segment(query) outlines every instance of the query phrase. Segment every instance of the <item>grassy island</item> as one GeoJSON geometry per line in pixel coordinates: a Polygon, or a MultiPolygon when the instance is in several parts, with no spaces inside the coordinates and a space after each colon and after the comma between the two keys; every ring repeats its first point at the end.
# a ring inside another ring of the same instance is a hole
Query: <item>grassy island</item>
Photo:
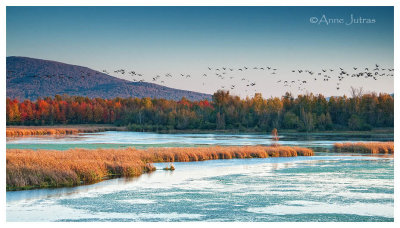
{"type": "Polygon", "coordinates": [[[334,151],[337,152],[350,152],[359,153],[380,154],[394,154],[394,142],[358,142],[354,143],[335,143],[334,146],[334,151]]]}
{"type": "Polygon", "coordinates": [[[219,159],[250,158],[284,157],[303,156],[313,156],[313,150],[307,148],[283,146],[246,146],[242,147],[236,146],[225,147],[217,146],[212,147],[178,148],[150,148],[141,150],[133,148],[117,149],[72,149],[64,151],[50,150],[32,150],[8,149],[6,155],[6,178],[7,190],[19,190],[35,188],[72,186],[95,183],[114,176],[118,176],[129,177],[138,176],[144,173],[154,171],[155,169],[152,163],[159,162],[185,162],[211,160],[219,159]]]}

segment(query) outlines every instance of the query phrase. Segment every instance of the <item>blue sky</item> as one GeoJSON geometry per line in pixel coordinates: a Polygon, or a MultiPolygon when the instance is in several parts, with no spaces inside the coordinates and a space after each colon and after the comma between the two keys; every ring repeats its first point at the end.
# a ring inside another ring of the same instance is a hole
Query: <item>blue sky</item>
{"type": "MultiPolygon", "coordinates": [[[[142,73],[147,81],[152,82],[153,76],[171,73],[175,77],[163,79],[162,85],[178,88],[210,93],[223,86],[227,88],[236,85],[232,93],[244,96],[260,92],[267,96],[278,96],[287,91],[298,93],[310,92],[328,95],[337,95],[348,94],[350,86],[363,86],[366,91],[393,92],[393,77],[381,77],[378,81],[367,79],[342,80],[338,91],[336,81],[325,82],[319,79],[302,86],[301,90],[296,86],[284,87],[277,80],[303,80],[305,76],[293,74],[291,69],[308,69],[318,73],[323,68],[344,68],[350,71],[353,66],[360,68],[367,67],[372,68],[376,63],[386,68],[393,68],[393,7],[7,7],[7,56],[25,56],[53,60],[85,66],[98,70],[106,69],[110,72],[122,68],[142,73]],[[355,19],[361,17],[375,20],[375,23],[344,24],[310,24],[310,17],[342,18],[348,23],[352,14],[355,19]],[[277,74],[273,75],[254,70],[243,73],[236,70],[244,67],[271,66],[277,69],[277,74]],[[229,67],[235,70],[224,75],[224,79],[218,78],[213,71],[208,70],[209,65],[214,68],[229,67]],[[179,78],[180,74],[190,74],[191,78],[179,78]],[[245,86],[251,82],[257,83],[252,87],[245,86]],[[202,77],[205,72],[208,76],[202,77]]],[[[132,80],[124,75],[112,74],[116,76],[132,80]]],[[[161,85],[161,79],[153,82],[161,85]]]]}

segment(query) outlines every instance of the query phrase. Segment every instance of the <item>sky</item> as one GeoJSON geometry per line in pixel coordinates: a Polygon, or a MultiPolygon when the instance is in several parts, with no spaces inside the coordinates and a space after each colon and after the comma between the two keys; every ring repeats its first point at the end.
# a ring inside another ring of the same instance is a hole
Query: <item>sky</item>
{"type": "Polygon", "coordinates": [[[298,94],[309,92],[316,94],[321,93],[327,96],[349,95],[350,87],[363,87],[364,91],[393,93],[393,76],[380,76],[376,79],[360,77],[349,77],[339,80],[340,67],[350,75],[359,73],[364,68],[374,69],[376,64],[385,69],[378,72],[388,74],[387,68],[393,68],[394,54],[393,7],[138,7],[13,7],[7,6],[7,56],[22,56],[59,61],[66,63],[84,66],[101,71],[106,70],[111,75],[129,80],[143,80],[175,88],[207,93],[212,93],[219,89],[224,89],[242,97],[251,96],[256,92],[262,93],[264,97],[280,96],[287,92],[298,94]],[[122,69],[144,75],[141,77],[113,72],[122,69]],[[358,19],[352,23],[351,17],[358,19]],[[312,71],[313,75],[304,71],[312,71]],[[173,77],[165,77],[168,73],[173,77]]]}

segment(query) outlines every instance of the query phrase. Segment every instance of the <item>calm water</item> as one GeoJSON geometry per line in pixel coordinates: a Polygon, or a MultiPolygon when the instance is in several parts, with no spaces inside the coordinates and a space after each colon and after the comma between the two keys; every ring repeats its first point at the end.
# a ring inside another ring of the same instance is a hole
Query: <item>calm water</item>
{"type": "MultiPolygon", "coordinates": [[[[7,148],[32,149],[56,149],[63,150],[71,148],[109,148],[134,147],[138,148],[155,147],[173,147],[182,146],[186,147],[197,146],[222,145],[269,145],[272,139],[270,135],[262,134],[162,134],[134,132],[124,132],[110,131],[106,132],[73,135],[61,136],[49,136],[27,137],[7,138],[7,148]]],[[[280,135],[280,139],[279,143],[283,145],[296,145],[310,147],[331,147],[335,142],[346,141],[393,141],[393,134],[343,134],[331,133],[319,134],[288,134],[280,135]]]]}
{"type": "MultiPolygon", "coordinates": [[[[392,158],[325,153],[336,141],[393,140],[393,135],[381,135],[377,136],[328,134],[298,135],[282,135],[280,144],[314,147],[317,153],[312,157],[216,160],[212,161],[182,163],[175,163],[176,171],[159,170],[134,179],[112,179],[97,184],[72,188],[46,189],[12,192],[7,192],[6,221],[267,221],[393,221],[394,197],[394,163],[392,158]]],[[[107,132],[66,137],[30,137],[7,140],[7,148],[51,148],[64,149],[78,147],[94,148],[99,147],[122,147],[177,146],[240,145],[269,144],[270,138],[264,135],[225,135],[201,134],[185,135],[119,132],[107,132]]],[[[154,164],[159,168],[166,167],[165,163],[154,164]]]]}

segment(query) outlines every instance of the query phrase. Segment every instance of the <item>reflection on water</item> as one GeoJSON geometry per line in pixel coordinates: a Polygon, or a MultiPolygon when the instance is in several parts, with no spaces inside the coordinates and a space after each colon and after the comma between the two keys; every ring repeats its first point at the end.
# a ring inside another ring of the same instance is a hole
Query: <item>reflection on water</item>
{"type": "MultiPolygon", "coordinates": [[[[267,145],[271,144],[271,136],[264,134],[161,134],[151,133],[110,131],[108,132],[90,133],[86,134],[58,136],[41,136],[29,137],[7,138],[7,148],[34,149],[56,149],[60,150],[72,148],[116,148],[133,147],[139,148],[154,147],[179,147],[217,145],[267,145]]],[[[302,133],[294,133],[290,134],[281,134],[279,143],[283,145],[295,145],[311,147],[322,149],[332,146],[332,143],[346,141],[393,141],[393,134],[355,134],[333,133],[312,133],[308,134],[302,133]]]]}
{"type": "Polygon", "coordinates": [[[176,171],[164,171],[160,169],[168,165],[163,163],[154,164],[159,170],[133,179],[122,178],[109,180],[96,184],[71,188],[31,190],[27,191],[7,192],[7,221],[393,221],[394,190],[393,183],[393,159],[365,156],[325,156],[278,158],[217,160],[212,161],[175,163],[176,171]]]}
{"type": "Polygon", "coordinates": [[[57,198],[62,196],[66,196],[85,193],[89,191],[98,190],[111,185],[123,185],[137,180],[146,176],[151,176],[153,173],[147,173],[139,177],[123,178],[119,178],[107,180],[95,184],[78,186],[74,187],[52,188],[39,189],[20,191],[10,191],[6,193],[6,201],[9,202],[24,200],[28,201],[29,200],[33,200],[41,198],[57,198]]]}

